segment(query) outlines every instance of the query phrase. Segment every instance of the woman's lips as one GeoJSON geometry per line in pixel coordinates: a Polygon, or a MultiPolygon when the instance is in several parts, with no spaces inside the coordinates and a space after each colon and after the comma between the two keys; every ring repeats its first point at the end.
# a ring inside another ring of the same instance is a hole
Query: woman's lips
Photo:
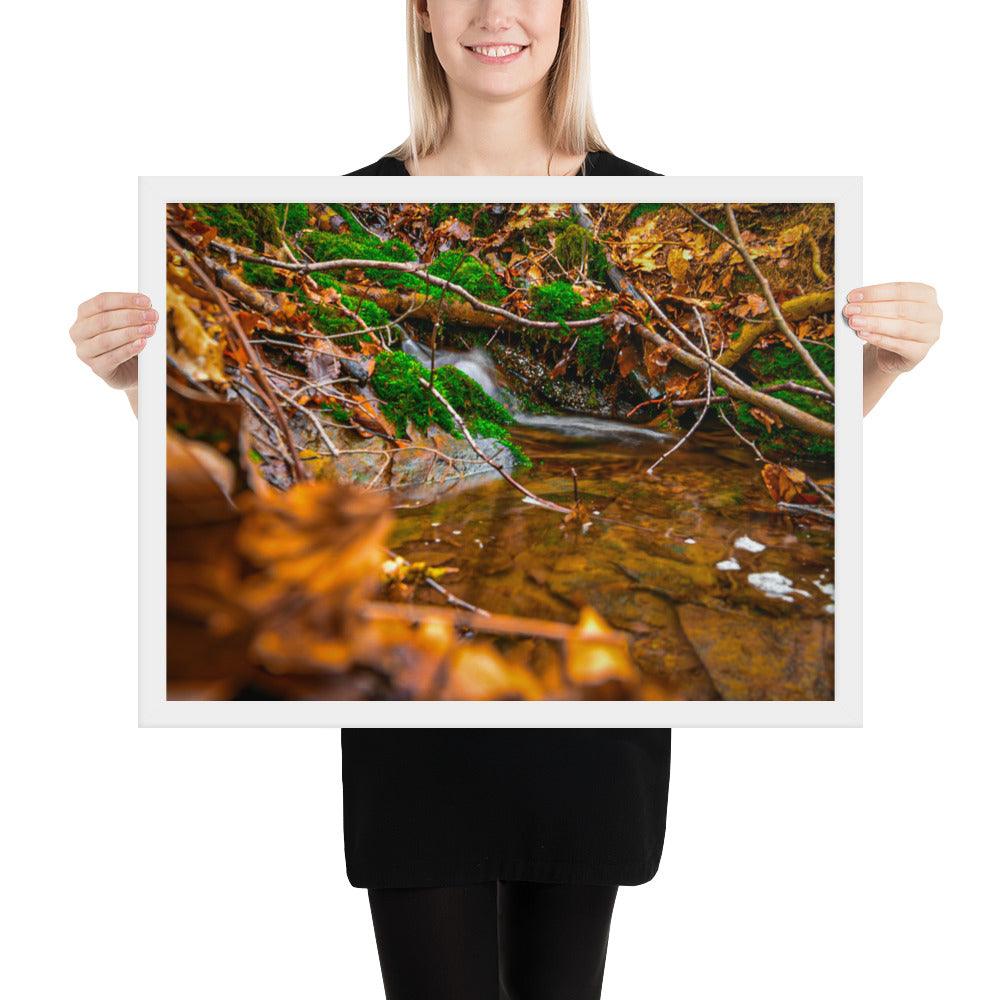
{"type": "Polygon", "coordinates": [[[480,61],[490,64],[500,64],[512,62],[516,59],[526,50],[528,46],[504,45],[496,46],[465,46],[466,50],[480,61]]]}

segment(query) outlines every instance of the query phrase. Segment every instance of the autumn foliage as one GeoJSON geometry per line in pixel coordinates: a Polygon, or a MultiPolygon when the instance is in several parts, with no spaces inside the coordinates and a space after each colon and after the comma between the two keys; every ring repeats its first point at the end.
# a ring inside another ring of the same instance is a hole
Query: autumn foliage
{"type": "Polygon", "coordinates": [[[619,418],[662,428],[694,428],[711,409],[757,454],[764,486],[777,505],[818,521],[832,517],[833,476],[808,475],[793,459],[828,459],[832,453],[832,219],[829,206],[735,206],[746,228],[733,240],[722,206],[585,205],[522,205],[173,205],[168,213],[168,682],[170,698],[369,699],[656,699],[672,697],[671,688],[635,667],[625,637],[586,604],[567,623],[521,617],[469,605],[448,591],[449,566],[404,559],[388,547],[394,516],[389,476],[402,455],[434,450],[454,466],[459,445],[572,532],[588,528],[586,505],[533,496],[518,480],[519,456],[507,412],[462,376],[416,364],[397,348],[404,334],[435,345],[448,329],[483,338],[531,337],[532,353],[550,383],[569,377],[594,389],[619,418]]]}

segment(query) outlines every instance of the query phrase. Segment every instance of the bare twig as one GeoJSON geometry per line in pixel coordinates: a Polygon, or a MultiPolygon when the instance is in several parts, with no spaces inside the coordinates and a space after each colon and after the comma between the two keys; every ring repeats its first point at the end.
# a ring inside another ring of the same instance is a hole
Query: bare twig
{"type": "MultiPolygon", "coordinates": [[[[445,597],[449,604],[466,610],[483,617],[491,617],[490,612],[463,600],[432,578],[423,576],[422,581],[445,597]]],[[[408,560],[389,549],[384,550],[394,559],[400,559],[408,565],[413,565],[408,560]]]]}
{"type": "MultiPolygon", "coordinates": [[[[495,613],[484,616],[461,610],[452,610],[440,607],[373,601],[361,606],[360,613],[363,617],[374,619],[395,619],[404,618],[413,621],[443,621],[457,628],[508,635],[529,635],[563,642],[577,634],[577,626],[563,623],[495,613]]],[[[624,632],[610,631],[600,636],[601,643],[627,644],[628,638],[624,632]]]]}
{"type": "Polygon", "coordinates": [[[657,466],[672,453],[682,446],[702,422],[707,411],[712,397],[712,358],[711,345],[708,339],[701,316],[696,307],[692,307],[698,323],[704,347],[705,357],[709,363],[705,370],[706,388],[706,395],[703,408],[695,421],[682,437],[654,462],[646,471],[647,475],[652,475],[657,466]]]}
{"type": "Polygon", "coordinates": [[[524,326],[541,329],[562,329],[563,322],[570,327],[587,327],[602,324],[606,318],[602,315],[580,320],[550,321],[533,319],[519,315],[507,309],[482,301],[462,286],[429,273],[427,263],[417,261],[411,262],[378,261],[356,258],[293,264],[275,259],[246,253],[214,240],[210,245],[219,252],[232,253],[239,259],[301,273],[313,273],[323,271],[350,268],[359,268],[385,270],[414,274],[430,284],[455,293],[480,311],[500,316],[524,326]]]}
{"type": "Polygon", "coordinates": [[[269,380],[255,348],[249,341],[247,336],[225,297],[214,282],[208,276],[197,260],[194,252],[184,247],[168,230],[167,243],[183,257],[205,286],[213,295],[225,314],[236,337],[246,353],[266,400],[273,411],[278,425],[287,444],[294,478],[300,480],[308,477],[297,454],[291,432],[283,411],[275,396],[269,380]]]}
{"type": "Polygon", "coordinates": [[[835,516],[833,512],[816,506],[792,503],[784,501],[778,501],[776,505],[780,508],[801,513],[812,514],[834,520],[835,516]]]}
{"type": "Polygon", "coordinates": [[[715,233],[721,236],[737,250],[748,268],[757,280],[761,288],[775,322],[789,343],[802,359],[805,365],[827,390],[832,398],[835,394],[834,385],[822,370],[791,328],[775,299],[769,283],[754,260],[747,247],[741,233],[731,204],[725,203],[725,212],[732,236],[727,235],[711,224],[687,205],[679,205],[686,211],[715,233]]]}
{"type": "MultiPolygon", "coordinates": [[[[671,320],[657,303],[644,288],[636,286],[638,293],[650,306],[658,318],[668,326],[675,335],[679,337],[690,351],[707,362],[710,368],[714,368],[728,376],[733,380],[742,384],[746,385],[743,379],[730,369],[722,365],[715,360],[709,348],[707,353],[692,342],[684,331],[671,320]]],[[[701,319],[696,307],[693,307],[700,325],[701,319]]]]}

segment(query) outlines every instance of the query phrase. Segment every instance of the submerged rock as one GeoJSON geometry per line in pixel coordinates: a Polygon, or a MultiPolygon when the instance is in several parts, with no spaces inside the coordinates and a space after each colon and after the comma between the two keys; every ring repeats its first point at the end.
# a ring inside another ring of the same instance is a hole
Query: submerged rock
{"type": "Polygon", "coordinates": [[[502,371],[514,385],[521,384],[548,404],[564,411],[603,417],[619,417],[647,398],[636,380],[631,376],[620,384],[617,395],[613,397],[609,387],[590,380],[584,381],[565,375],[558,378],[550,378],[548,368],[525,352],[497,342],[490,346],[490,351],[502,371]]]}
{"type": "MultiPolygon", "coordinates": [[[[425,435],[411,426],[409,434],[410,440],[399,443],[376,437],[363,438],[352,429],[323,424],[326,436],[341,454],[335,456],[310,421],[301,416],[296,422],[296,437],[304,443],[303,458],[317,478],[370,486],[376,490],[407,490],[419,487],[451,484],[456,480],[486,476],[498,477],[499,473],[477,453],[467,440],[453,436],[432,425],[425,435]]],[[[476,444],[483,453],[509,473],[514,469],[515,459],[509,448],[492,439],[475,437],[476,444]]]]}
{"type": "Polygon", "coordinates": [[[727,700],[832,700],[834,696],[834,631],[832,620],[812,618],[773,618],[736,610],[718,610],[694,604],[684,604],[677,607],[681,626],[721,696],[727,700]]]}

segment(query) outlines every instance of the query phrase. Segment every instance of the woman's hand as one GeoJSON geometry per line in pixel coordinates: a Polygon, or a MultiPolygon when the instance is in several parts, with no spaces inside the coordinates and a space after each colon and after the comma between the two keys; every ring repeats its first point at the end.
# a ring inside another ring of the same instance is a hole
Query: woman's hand
{"type": "Polygon", "coordinates": [[[138,355],[154,332],[157,316],[148,297],[140,293],[122,293],[104,292],[79,305],[77,318],[69,332],[79,358],[112,388],[122,390],[134,395],[138,382],[138,355]]]}
{"type": "Polygon", "coordinates": [[[881,371],[896,374],[910,370],[924,358],[939,337],[943,314],[938,304],[935,289],[923,283],[896,282],[859,288],[850,292],[843,313],[849,324],[861,339],[876,349],[876,364],[881,371]]]}
{"type": "Polygon", "coordinates": [[[898,374],[911,370],[925,357],[939,337],[943,314],[938,304],[935,288],[925,284],[909,282],[893,282],[854,289],[848,295],[843,314],[851,327],[865,343],[864,360],[864,414],[872,408],[898,374]]]}

